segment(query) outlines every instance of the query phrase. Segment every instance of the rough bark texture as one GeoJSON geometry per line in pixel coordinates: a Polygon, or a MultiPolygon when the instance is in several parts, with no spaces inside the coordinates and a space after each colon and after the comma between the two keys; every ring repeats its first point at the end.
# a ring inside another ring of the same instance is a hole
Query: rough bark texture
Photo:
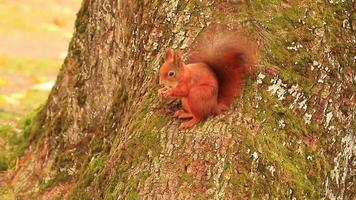
{"type": "Polygon", "coordinates": [[[355,191],[355,50],[355,4],[352,0],[340,1],[269,1],[265,0],[239,1],[136,0],[132,1],[84,0],[75,24],[76,29],[69,47],[69,52],[47,103],[30,125],[30,147],[10,179],[13,190],[19,199],[39,198],[48,199],[180,199],[352,199],[355,191]],[[209,118],[192,129],[178,132],[179,120],[170,117],[177,104],[160,100],[156,95],[158,89],[157,72],[167,48],[180,48],[184,53],[190,47],[197,35],[212,23],[220,22],[234,28],[239,27],[252,35],[259,43],[260,61],[255,74],[247,80],[242,97],[236,100],[228,113],[209,118]]]}

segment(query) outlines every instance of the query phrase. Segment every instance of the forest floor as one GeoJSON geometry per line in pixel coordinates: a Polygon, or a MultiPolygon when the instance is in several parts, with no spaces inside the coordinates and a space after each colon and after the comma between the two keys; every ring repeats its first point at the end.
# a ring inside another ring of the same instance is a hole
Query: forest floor
{"type": "Polygon", "coordinates": [[[81,0],[0,0],[0,113],[0,199],[13,199],[11,194],[5,190],[7,190],[3,180],[5,171],[9,169],[13,169],[16,165],[16,158],[24,153],[22,128],[26,122],[26,116],[30,115],[28,113],[41,105],[45,102],[54,83],[59,69],[66,55],[69,42],[72,36],[75,17],[80,5],[81,0]]]}

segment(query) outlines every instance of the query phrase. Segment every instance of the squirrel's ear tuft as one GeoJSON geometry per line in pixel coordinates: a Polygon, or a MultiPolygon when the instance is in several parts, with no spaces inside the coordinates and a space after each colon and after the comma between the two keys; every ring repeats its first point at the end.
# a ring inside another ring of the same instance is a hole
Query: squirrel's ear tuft
{"type": "Polygon", "coordinates": [[[174,53],[174,58],[173,62],[175,66],[179,67],[183,66],[182,65],[181,53],[178,51],[174,53]]]}
{"type": "Polygon", "coordinates": [[[166,52],[166,60],[169,60],[174,58],[174,54],[175,54],[173,49],[168,49],[166,52]]]}

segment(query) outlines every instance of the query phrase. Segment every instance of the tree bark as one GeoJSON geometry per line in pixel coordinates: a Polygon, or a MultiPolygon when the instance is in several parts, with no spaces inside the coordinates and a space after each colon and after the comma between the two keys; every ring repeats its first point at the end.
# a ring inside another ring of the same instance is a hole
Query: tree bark
{"type": "Polygon", "coordinates": [[[327,1],[236,1],[139,0],[131,1],[97,0],[84,0],[75,23],[76,29],[69,47],[67,56],[48,100],[31,125],[29,148],[12,176],[12,186],[19,199],[39,198],[50,199],[61,197],[68,199],[285,199],[352,199],[355,179],[355,63],[354,8],[351,1],[331,3],[327,1]],[[190,130],[178,131],[179,120],[172,118],[172,113],[177,107],[177,102],[163,101],[158,98],[158,71],[166,48],[179,48],[185,54],[198,35],[211,25],[218,23],[225,24],[229,27],[243,29],[259,42],[260,62],[254,75],[247,79],[243,95],[235,101],[228,112],[222,115],[210,117],[190,130]]]}

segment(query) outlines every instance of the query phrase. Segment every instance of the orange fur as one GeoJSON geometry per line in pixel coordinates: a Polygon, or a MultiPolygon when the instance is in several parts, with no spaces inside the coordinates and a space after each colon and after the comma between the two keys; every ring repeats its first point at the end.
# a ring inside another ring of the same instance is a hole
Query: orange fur
{"type": "Polygon", "coordinates": [[[182,104],[184,110],[175,115],[180,118],[193,118],[189,121],[181,124],[179,128],[184,128],[191,127],[205,117],[215,113],[219,113],[223,110],[227,109],[235,97],[240,94],[243,84],[243,75],[252,73],[252,66],[257,62],[256,49],[254,43],[244,38],[233,33],[220,33],[206,36],[198,43],[197,48],[194,48],[190,54],[189,59],[190,64],[183,64],[180,53],[169,49],[166,54],[166,61],[160,69],[160,84],[164,84],[165,88],[161,93],[164,98],[169,96],[181,98],[182,104]]]}
{"type": "Polygon", "coordinates": [[[203,62],[210,66],[213,70],[218,78],[219,88],[218,103],[220,108],[228,108],[234,98],[240,95],[243,84],[243,76],[246,75],[251,74],[253,70],[253,66],[257,61],[256,44],[236,32],[226,32],[212,33],[208,32],[200,41],[197,42],[196,48],[191,51],[189,59],[190,63],[203,62]]]}

